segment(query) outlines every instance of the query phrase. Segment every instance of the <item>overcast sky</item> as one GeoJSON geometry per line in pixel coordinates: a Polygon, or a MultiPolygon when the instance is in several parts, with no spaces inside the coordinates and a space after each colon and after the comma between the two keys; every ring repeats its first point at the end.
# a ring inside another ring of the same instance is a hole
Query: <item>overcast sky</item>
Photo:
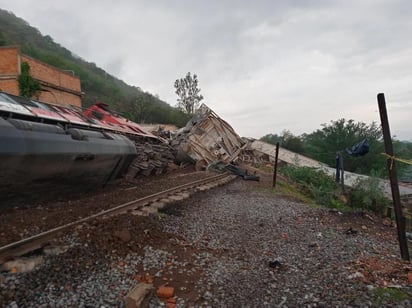
{"type": "Polygon", "coordinates": [[[313,132],[322,124],[342,118],[370,123],[374,121],[380,123],[376,94],[385,93],[392,135],[402,140],[412,140],[412,0],[353,0],[331,1],[326,0],[256,1],[239,0],[235,1],[119,0],[58,1],[52,0],[0,0],[0,7],[10,11],[76,54],[130,84],[157,95],[171,105],[175,105],[177,97],[174,91],[174,81],[189,72],[196,73],[205,103],[230,124],[242,136],[258,138],[269,133],[281,133],[286,128],[296,135],[313,132]]]}

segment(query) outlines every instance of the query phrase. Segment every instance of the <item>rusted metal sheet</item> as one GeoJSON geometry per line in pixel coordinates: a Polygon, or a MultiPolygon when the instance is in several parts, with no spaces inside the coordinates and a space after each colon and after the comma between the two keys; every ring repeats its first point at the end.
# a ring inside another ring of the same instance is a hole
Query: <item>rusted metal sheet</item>
{"type": "Polygon", "coordinates": [[[171,144],[178,149],[178,158],[180,162],[190,161],[196,163],[199,168],[203,168],[212,162],[219,161],[227,163],[236,160],[241,150],[246,144],[244,140],[239,136],[229,124],[222,119],[214,112],[203,103],[193,117],[184,128],[179,131],[171,144]]]}

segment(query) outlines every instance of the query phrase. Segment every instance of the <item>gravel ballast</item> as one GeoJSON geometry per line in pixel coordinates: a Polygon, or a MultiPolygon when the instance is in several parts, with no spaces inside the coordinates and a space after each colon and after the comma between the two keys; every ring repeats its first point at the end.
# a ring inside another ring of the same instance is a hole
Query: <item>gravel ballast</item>
{"type": "MultiPolygon", "coordinates": [[[[224,186],[196,194],[187,200],[172,205],[161,214],[148,217],[125,215],[87,224],[64,236],[62,243],[68,247],[66,252],[44,256],[44,263],[33,271],[26,273],[2,272],[0,278],[0,305],[11,307],[101,307],[124,306],[124,297],[131,288],[143,280],[153,283],[155,287],[166,285],[176,288],[177,307],[376,307],[380,306],[411,307],[407,274],[411,264],[400,261],[395,228],[378,217],[363,213],[348,213],[310,206],[276,194],[261,183],[249,182],[238,179],[224,186]]],[[[165,301],[153,297],[151,307],[166,307],[165,301]]]]}

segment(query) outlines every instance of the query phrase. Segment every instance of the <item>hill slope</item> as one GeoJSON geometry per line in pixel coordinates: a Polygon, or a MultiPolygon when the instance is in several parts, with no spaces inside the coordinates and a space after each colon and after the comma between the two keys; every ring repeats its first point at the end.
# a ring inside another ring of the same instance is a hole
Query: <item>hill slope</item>
{"type": "Polygon", "coordinates": [[[86,107],[98,101],[106,103],[118,111],[123,113],[128,117],[137,122],[156,123],[170,123],[179,126],[183,126],[188,120],[187,116],[183,114],[163,101],[151,94],[143,91],[137,87],[128,85],[121,80],[107,73],[93,63],[88,62],[76,56],[70,51],[57,43],[48,35],[44,36],[35,28],[31,26],[24,20],[15,16],[13,13],[0,9],[0,46],[15,45],[19,45],[21,49],[22,53],[64,70],[72,70],[81,80],[82,89],[85,94],[83,98],[83,105],[86,107]]]}

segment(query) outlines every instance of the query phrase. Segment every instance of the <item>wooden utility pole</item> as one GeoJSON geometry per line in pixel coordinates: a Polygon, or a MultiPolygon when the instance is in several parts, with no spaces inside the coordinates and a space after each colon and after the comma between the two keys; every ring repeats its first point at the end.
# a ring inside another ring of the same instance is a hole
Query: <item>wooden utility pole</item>
{"type": "Polygon", "coordinates": [[[380,115],[385,147],[386,154],[388,155],[387,162],[387,166],[389,174],[394,209],[397,227],[398,238],[401,252],[401,256],[403,260],[410,260],[409,255],[406,235],[405,230],[405,221],[402,210],[401,205],[399,187],[397,179],[394,156],[389,124],[387,114],[385,98],[383,93],[379,93],[377,97],[378,101],[380,115]]]}
{"type": "Polygon", "coordinates": [[[276,145],[276,150],[274,166],[273,180],[272,184],[272,188],[275,188],[276,186],[277,170],[278,161],[279,147],[279,142],[277,142],[276,145]]]}

